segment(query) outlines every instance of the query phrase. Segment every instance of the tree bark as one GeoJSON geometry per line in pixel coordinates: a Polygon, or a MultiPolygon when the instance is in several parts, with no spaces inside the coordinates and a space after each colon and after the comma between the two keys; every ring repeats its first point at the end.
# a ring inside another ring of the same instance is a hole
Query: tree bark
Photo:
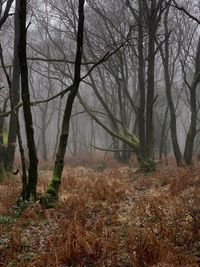
{"type": "Polygon", "coordinates": [[[46,162],[48,158],[47,153],[46,135],[46,120],[47,108],[47,104],[45,104],[44,113],[43,115],[42,113],[42,121],[41,134],[42,150],[42,159],[46,162]]]}
{"type": "Polygon", "coordinates": [[[27,195],[26,196],[27,200],[36,200],[36,190],[38,174],[37,168],[38,162],[35,143],[34,136],[34,132],[32,118],[30,100],[29,86],[28,77],[27,56],[26,51],[26,43],[27,29],[26,24],[27,0],[20,0],[19,13],[19,43],[18,50],[19,62],[21,78],[21,92],[23,107],[24,118],[25,122],[25,126],[27,142],[29,160],[28,179],[26,191],[27,195]]]}
{"type": "MultiPolygon", "coordinates": [[[[12,106],[15,107],[19,102],[19,98],[20,78],[19,62],[18,55],[19,31],[19,13],[18,15],[19,7],[19,0],[16,0],[15,6],[14,25],[14,51],[13,70],[12,85],[9,95],[10,93],[10,102],[12,102],[12,106]]],[[[7,171],[11,171],[12,173],[15,154],[16,145],[17,131],[17,126],[16,115],[14,110],[12,110],[9,123],[8,142],[8,143],[6,151],[6,156],[7,162],[6,167],[7,171]]]]}
{"type": "Polygon", "coordinates": [[[195,73],[192,84],[189,88],[190,92],[190,103],[191,115],[190,126],[187,134],[185,146],[184,155],[184,160],[187,165],[191,165],[192,164],[192,160],[194,145],[194,141],[197,131],[196,126],[197,128],[197,111],[196,94],[196,90],[197,86],[200,81],[200,38],[199,38],[197,50],[196,55],[195,66],[195,73]]]}
{"type": "MultiPolygon", "coordinates": [[[[3,117],[1,120],[0,118],[0,183],[4,182],[6,178],[6,175],[4,161],[4,150],[3,135],[3,129],[4,121],[5,121],[3,117]]],[[[0,113],[2,112],[0,109],[0,113]]]]}
{"type": "Polygon", "coordinates": [[[169,107],[167,106],[164,117],[164,120],[162,124],[161,133],[161,138],[159,148],[159,160],[162,161],[162,156],[164,152],[166,145],[166,141],[168,134],[168,130],[167,123],[168,125],[167,121],[168,122],[167,118],[168,120],[169,107]]]}
{"type": "Polygon", "coordinates": [[[138,79],[140,98],[140,103],[138,111],[138,129],[139,135],[140,151],[140,155],[141,159],[146,160],[146,145],[145,116],[145,101],[146,103],[145,96],[145,77],[144,72],[145,64],[143,50],[143,33],[144,35],[143,26],[144,28],[143,21],[144,16],[143,11],[143,6],[142,1],[139,1],[139,7],[138,28],[138,59],[139,63],[138,70],[138,79]]]}
{"type": "Polygon", "coordinates": [[[153,13],[155,13],[156,6],[156,2],[157,1],[153,0],[151,2],[150,13],[151,15],[146,14],[148,21],[148,57],[147,78],[147,92],[146,113],[146,155],[148,160],[154,159],[154,137],[153,132],[154,131],[153,124],[153,112],[154,96],[155,76],[154,78],[155,72],[155,44],[157,16],[158,15],[153,13]]]}

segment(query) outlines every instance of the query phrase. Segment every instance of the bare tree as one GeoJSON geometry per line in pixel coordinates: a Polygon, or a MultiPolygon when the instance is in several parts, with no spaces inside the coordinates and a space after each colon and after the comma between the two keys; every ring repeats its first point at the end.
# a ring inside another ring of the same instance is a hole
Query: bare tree
{"type": "MultiPolygon", "coordinates": [[[[169,43],[170,37],[170,32],[168,28],[168,18],[169,14],[170,6],[168,6],[165,13],[164,20],[164,39],[165,37],[164,48],[163,46],[159,44],[159,49],[160,51],[163,64],[165,80],[166,95],[170,113],[170,124],[171,136],[174,153],[176,160],[178,166],[181,166],[183,164],[182,160],[182,156],[178,142],[177,131],[177,124],[175,107],[173,102],[171,90],[172,90],[173,80],[172,80],[174,76],[173,72],[170,78],[170,66],[169,68],[170,58],[170,47],[169,43]]],[[[181,48],[179,44],[178,48],[177,53],[174,60],[173,65],[175,65],[177,59],[181,48]]],[[[173,70],[176,68],[172,68],[173,70]]]]}
{"type": "Polygon", "coordinates": [[[57,200],[58,196],[59,188],[61,183],[61,179],[64,163],[64,158],[69,134],[69,130],[71,114],[74,101],[78,91],[81,78],[81,64],[83,48],[83,43],[84,21],[84,8],[85,0],[79,0],[78,15],[78,20],[77,41],[76,56],[75,60],[74,75],[73,84],[71,85],[71,89],[67,99],[67,101],[63,117],[62,127],[61,132],[55,163],[54,167],[52,180],[45,193],[44,198],[47,205],[49,202],[57,200]]]}
{"type": "Polygon", "coordinates": [[[20,0],[19,5],[19,42],[18,51],[19,61],[21,80],[21,93],[24,115],[25,125],[27,141],[28,153],[29,162],[28,177],[28,181],[26,181],[26,187],[25,198],[28,200],[32,199],[35,200],[37,196],[36,191],[37,182],[38,174],[37,168],[38,162],[35,143],[34,136],[34,132],[32,119],[31,108],[29,88],[28,73],[27,58],[26,47],[27,41],[26,43],[27,31],[26,19],[27,11],[27,0],[20,0]]]}

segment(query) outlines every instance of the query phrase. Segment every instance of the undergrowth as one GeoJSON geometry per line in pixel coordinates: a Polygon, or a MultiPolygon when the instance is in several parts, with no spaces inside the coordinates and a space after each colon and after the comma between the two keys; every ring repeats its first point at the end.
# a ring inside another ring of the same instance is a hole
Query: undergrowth
{"type": "MultiPolygon", "coordinates": [[[[165,169],[160,170],[153,174],[145,176],[135,173],[129,168],[112,168],[106,169],[101,172],[96,172],[91,168],[78,167],[65,169],[60,195],[60,200],[57,207],[45,210],[39,203],[32,204],[17,216],[9,209],[11,202],[7,203],[2,196],[1,201],[2,205],[9,212],[1,218],[17,218],[10,224],[0,220],[1,240],[5,239],[9,232],[7,241],[0,243],[0,266],[33,267],[96,266],[101,267],[105,266],[162,267],[166,266],[177,267],[198,267],[200,262],[200,185],[199,168],[194,169],[184,168],[178,170],[172,166],[165,169]]],[[[43,192],[49,181],[44,173],[40,176],[39,191],[43,192]]],[[[10,185],[3,190],[10,188],[12,194],[19,187],[10,185]]]]}

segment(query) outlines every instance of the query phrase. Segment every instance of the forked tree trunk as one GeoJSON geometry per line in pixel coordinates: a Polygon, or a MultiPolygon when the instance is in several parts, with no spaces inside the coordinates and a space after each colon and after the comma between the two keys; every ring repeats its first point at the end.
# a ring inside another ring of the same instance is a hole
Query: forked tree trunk
{"type": "Polygon", "coordinates": [[[84,20],[84,6],[85,0],[79,0],[79,4],[78,15],[79,19],[78,23],[77,42],[77,46],[75,64],[73,84],[72,84],[70,92],[68,96],[66,105],[63,118],[60,138],[54,167],[52,180],[48,187],[42,200],[47,205],[51,205],[52,201],[54,203],[58,198],[59,188],[61,183],[61,179],[64,163],[64,159],[68,140],[69,132],[70,121],[74,100],[77,94],[79,88],[81,71],[81,64],[83,48],[83,42],[84,20]]]}
{"type": "Polygon", "coordinates": [[[29,86],[28,79],[27,54],[26,56],[26,39],[27,31],[26,24],[27,0],[20,0],[19,13],[19,44],[18,48],[19,62],[21,78],[21,91],[23,107],[26,134],[28,151],[29,160],[28,179],[26,191],[26,200],[36,200],[36,190],[38,174],[37,168],[38,162],[35,143],[34,136],[34,132],[32,118],[30,100],[29,86]]]}
{"type": "Polygon", "coordinates": [[[170,127],[172,143],[174,153],[176,160],[177,166],[181,166],[183,165],[182,154],[179,146],[177,134],[177,130],[176,113],[172,97],[171,90],[171,86],[172,82],[170,81],[169,66],[169,37],[168,22],[169,6],[166,11],[164,19],[165,37],[164,52],[162,46],[160,46],[161,57],[163,62],[165,80],[166,92],[167,100],[170,112],[170,127]],[[165,55],[164,53],[165,50],[165,55]]]}

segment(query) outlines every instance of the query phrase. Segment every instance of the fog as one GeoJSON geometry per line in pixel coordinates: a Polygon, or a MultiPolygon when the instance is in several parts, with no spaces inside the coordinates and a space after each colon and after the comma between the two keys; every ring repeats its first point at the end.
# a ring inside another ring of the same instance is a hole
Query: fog
{"type": "MultiPolygon", "coordinates": [[[[67,155],[79,155],[85,153],[99,153],[98,149],[132,149],[123,140],[128,133],[139,135],[137,110],[142,108],[138,73],[140,61],[138,47],[138,40],[139,26],[137,18],[139,10],[138,2],[134,0],[131,4],[123,0],[115,1],[87,1],[85,8],[85,17],[84,40],[81,76],[88,76],[81,81],[79,92],[75,100],[71,117],[69,138],[67,148],[67,155]],[[90,72],[92,66],[102,58],[108,52],[113,54],[104,62],[98,65],[90,72]],[[116,135],[121,135],[122,138],[117,140],[116,135]]],[[[166,37],[168,40],[168,65],[170,89],[176,116],[176,125],[178,142],[182,152],[184,151],[186,138],[190,124],[191,108],[189,87],[192,83],[195,71],[195,60],[198,42],[199,32],[196,22],[175,8],[170,8],[166,22],[165,20],[165,9],[158,10],[154,44],[154,70],[152,87],[154,85],[153,100],[153,139],[156,158],[163,155],[173,155],[173,149],[170,130],[170,116],[169,100],[166,94],[166,79],[162,53],[166,53],[166,37]],[[166,26],[167,22],[168,36],[166,36],[166,26]]],[[[48,99],[67,88],[73,82],[75,56],[76,52],[77,19],[77,1],[47,1],[42,1],[29,2],[27,24],[29,23],[27,39],[27,51],[31,100],[33,102],[48,99]]],[[[65,94],[45,103],[33,105],[32,110],[36,147],[39,157],[44,160],[52,159],[55,155],[58,144],[64,109],[68,96],[65,94]]],[[[1,33],[4,58],[10,73],[12,73],[14,35],[14,20],[10,15],[1,33]]],[[[148,97],[150,70],[148,63],[150,59],[149,48],[149,23],[144,9],[143,28],[143,54],[144,58],[143,77],[147,104],[148,97]]],[[[0,98],[2,107],[8,91],[5,76],[1,70],[1,86],[5,87],[0,98]]],[[[23,139],[26,146],[26,139],[22,109],[20,109],[20,120],[23,139]]],[[[199,131],[197,130],[194,149],[195,153],[199,153],[199,131]]],[[[197,8],[193,2],[187,5],[187,9],[195,14],[197,8]]],[[[9,117],[7,117],[5,127],[8,132],[9,122],[9,117]]],[[[130,151],[117,153],[127,154],[126,159],[130,158],[130,151]]],[[[197,94],[197,111],[199,111],[199,94],[197,94]]],[[[148,106],[146,103],[143,112],[147,111],[148,106]]],[[[111,156],[115,156],[115,152],[109,152],[111,156]]]]}

